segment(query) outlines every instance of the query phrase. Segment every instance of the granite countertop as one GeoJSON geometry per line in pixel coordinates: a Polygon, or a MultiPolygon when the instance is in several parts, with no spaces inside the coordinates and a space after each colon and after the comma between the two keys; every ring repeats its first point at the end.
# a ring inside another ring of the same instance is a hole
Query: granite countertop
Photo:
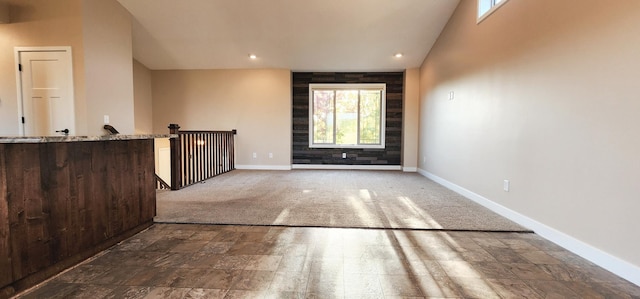
{"type": "Polygon", "coordinates": [[[3,136],[5,137],[0,136],[0,143],[42,143],[65,142],[101,141],[120,140],[136,140],[143,139],[166,138],[177,138],[177,134],[153,134],[131,135],[121,135],[90,136],[3,136]]]}

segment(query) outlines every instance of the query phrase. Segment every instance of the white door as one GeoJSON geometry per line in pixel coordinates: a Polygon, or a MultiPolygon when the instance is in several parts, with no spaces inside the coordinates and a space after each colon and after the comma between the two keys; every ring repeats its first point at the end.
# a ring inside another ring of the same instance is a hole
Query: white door
{"type": "Polygon", "coordinates": [[[19,65],[19,75],[22,113],[21,118],[23,135],[29,136],[75,135],[74,107],[71,51],[69,47],[50,49],[16,48],[16,54],[19,65]]]}

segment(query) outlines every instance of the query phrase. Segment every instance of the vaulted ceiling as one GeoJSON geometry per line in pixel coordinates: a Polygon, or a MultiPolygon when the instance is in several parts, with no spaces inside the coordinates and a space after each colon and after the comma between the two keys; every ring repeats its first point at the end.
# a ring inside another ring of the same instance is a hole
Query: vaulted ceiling
{"type": "Polygon", "coordinates": [[[460,0],[187,0],[183,1],[167,0],[118,0],[133,16],[133,47],[134,57],[151,69],[227,69],[250,68],[284,68],[296,71],[396,71],[420,66],[460,0]],[[257,59],[249,59],[250,54],[256,55],[257,59]],[[394,57],[398,53],[403,53],[402,58],[394,57]]]}

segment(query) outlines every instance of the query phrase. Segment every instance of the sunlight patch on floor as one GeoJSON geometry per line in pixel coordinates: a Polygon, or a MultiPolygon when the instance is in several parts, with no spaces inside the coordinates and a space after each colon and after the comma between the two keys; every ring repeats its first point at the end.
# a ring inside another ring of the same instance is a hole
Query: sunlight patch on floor
{"type": "Polygon", "coordinates": [[[361,223],[366,224],[370,224],[373,220],[377,218],[371,213],[365,204],[363,200],[370,200],[371,198],[367,190],[359,190],[360,197],[352,196],[348,196],[347,199],[355,217],[359,218],[361,223]]]}
{"type": "MultiPolygon", "coordinates": [[[[483,278],[483,274],[478,271],[448,242],[453,240],[447,233],[436,236],[432,235],[425,237],[422,231],[396,231],[390,237],[391,241],[397,243],[394,247],[405,263],[405,270],[402,274],[414,279],[421,293],[429,297],[447,297],[452,296],[461,291],[465,296],[469,295],[473,296],[479,294],[483,298],[501,298],[483,278]],[[458,288],[448,284],[440,276],[446,275],[458,288]],[[427,262],[438,260],[435,264],[428,265],[427,262]],[[441,269],[443,273],[439,273],[434,268],[441,269]],[[473,280],[473,284],[468,283],[473,280]]],[[[384,287],[398,287],[390,285],[391,281],[381,281],[384,287]]]]}
{"type": "Polygon", "coordinates": [[[278,216],[274,221],[273,224],[278,225],[284,224],[287,223],[287,220],[289,216],[290,210],[291,209],[283,209],[278,216]]]}

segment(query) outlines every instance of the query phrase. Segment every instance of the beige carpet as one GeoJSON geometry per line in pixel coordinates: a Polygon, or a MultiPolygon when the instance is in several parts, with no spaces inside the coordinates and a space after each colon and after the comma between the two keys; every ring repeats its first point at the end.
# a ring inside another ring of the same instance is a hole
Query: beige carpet
{"type": "Polygon", "coordinates": [[[394,171],[304,170],[280,171],[261,171],[235,170],[233,171],[178,191],[158,191],[156,222],[304,226],[429,229],[496,231],[530,231],[418,174],[394,171]]]}

